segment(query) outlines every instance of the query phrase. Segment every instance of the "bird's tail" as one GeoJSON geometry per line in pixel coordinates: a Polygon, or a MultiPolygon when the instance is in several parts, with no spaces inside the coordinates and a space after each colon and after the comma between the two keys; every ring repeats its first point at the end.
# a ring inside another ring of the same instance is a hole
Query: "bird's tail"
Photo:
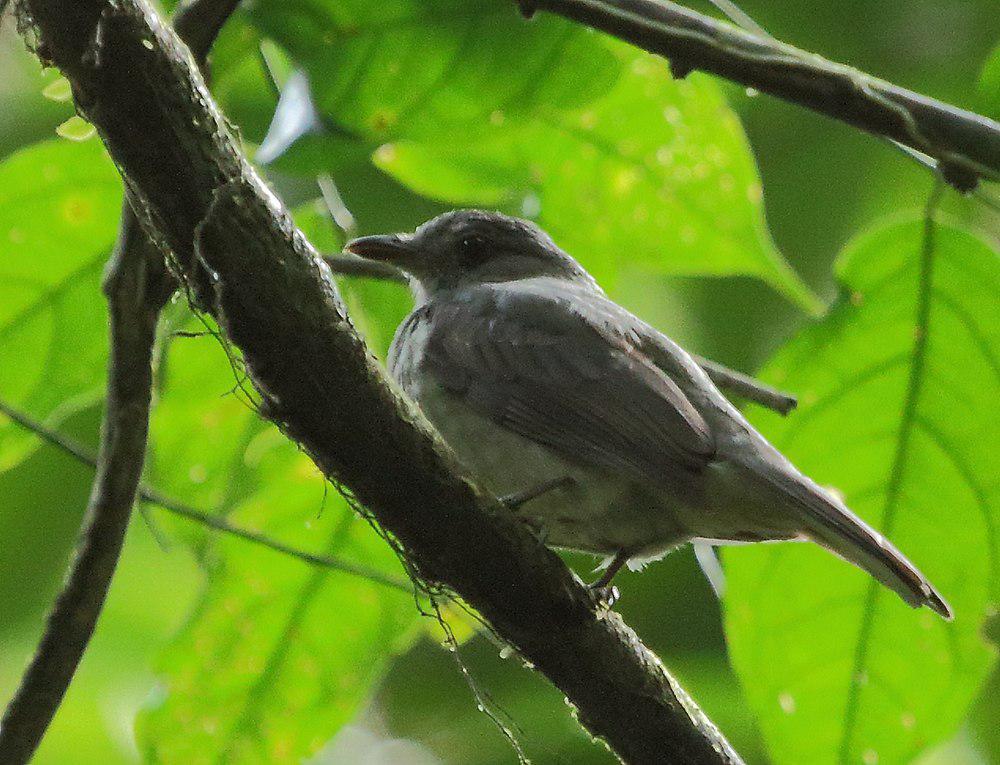
{"type": "Polygon", "coordinates": [[[949,621],[954,617],[950,606],[921,572],[883,536],[872,528],[826,491],[804,476],[782,476],[781,488],[805,509],[803,530],[809,538],[867,572],[877,580],[897,593],[906,603],[915,608],[926,605],[949,621]]]}

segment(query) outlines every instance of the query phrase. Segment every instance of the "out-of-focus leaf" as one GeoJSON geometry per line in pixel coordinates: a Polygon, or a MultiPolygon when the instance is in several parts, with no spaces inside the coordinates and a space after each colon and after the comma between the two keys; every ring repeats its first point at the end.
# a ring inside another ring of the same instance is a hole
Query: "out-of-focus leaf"
{"type": "MultiPolygon", "coordinates": [[[[156,515],[167,534],[193,541],[207,567],[208,583],[202,602],[163,660],[164,689],[140,723],[142,749],[152,762],[297,762],[321,748],[355,712],[398,647],[407,644],[417,615],[412,595],[342,572],[311,566],[298,559],[191,525],[188,521],[170,521],[163,514],[156,515]]],[[[162,366],[162,391],[153,417],[150,480],[162,490],[303,550],[340,557],[404,578],[392,549],[325,484],[314,465],[276,429],[263,421],[236,395],[226,395],[238,379],[219,341],[210,336],[174,338],[162,366]]]]}
{"type": "MultiPolygon", "coordinates": [[[[613,45],[560,20],[544,17],[527,25],[504,0],[469,5],[452,0],[430,3],[402,0],[362,13],[329,0],[295,0],[292,12],[273,13],[262,2],[253,18],[264,31],[278,39],[308,71],[318,109],[326,121],[378,146],[374,162],[420,193],[448,203],[485,205],[536,218],[606,283],[619,271],[613,261],[637,262],[659,273],[709,275],[747,274],[761,278],[809,311],[819,311],[820,304],[776,251],[763,220],[760,183],[740,124],[707,77],[672,82],[664,64],[621,45],[613,45]]],[[[302,124],[315,123],[304,110],[302,124]]]]}
{"type": "Polygon", "coordinates": [[[1000,120],[1000,46],[997,46],[987,59],[980,76],[978,86],[978,97],[980,108],[984,114],[996,120],[1000,120]]]}
{"type": "Polygon", "coordinates": [[[205,324],[190,318],[182,323],[185,335],[170,338],[159,368],[158,385],[161,389],[151,415],[149,452],[146,469],[151,484],[167,494],[209,510],[224,510],[258,490],[254,452],[247,448],[267,427],[253,411],[250,397],[252,393],[235,355],[232,360],[227,355],[227,346],[209,319],[205,324]]]}
{"type": "Polygon", "coordinates": [[[615,45],[624,72],[605,96],[577,109],[555,109],[540,103],[529,123],[496,126],[491,138],[474,143],[426,144],[407,142],[383,146],[374,156],[377,163],[425,195],[458,203],[500,205],[533,217],[604,282],[609,282],[624,263],[667,274],[699,275],[749,274],[764,280],[811,311],[819,305],[776,251],[764,224],[759,180],[742,130],[713,83],[701,76],[672,82],[665,64],[615,45]]]}
{"type": "Polygon", "coordinates": [[[255,27],[249,24],[244,14],[238,12],[224,25],[212,51],[210,61],[210,84],[213,95],[229,121],[239,126],[238,137],[254,142],[259,142],[265,133],[277,101],[277,96],[266,69],[260,50],[261,38],[255,27]]]}
{"type": "MultiPolygon", "coordinates": [[[[33,146],[9,157],[0,167],[0,395],[35,416],[53,423],[97,399],[103,383],[106,352],[104,303],[99,284],[102,268],[115,236],[121,196],[118,176],[98,141],[74,142],[53,140],[33,146]]],[[[10,466],[34,446],[36,440],[6,420],[0,422],[0,468],[10,466]]]]}
{"type": "Polygon", "coordinates": [[[776,763],[902,763],[955,732],[993,661],[979,631],[998,589],[998,526],[1000,454],[993,446],[1000,428],[1000,316],[995,307],[1000,288],[1000,259],[980,239],[944,225],[936,231],[932,261],[922,278],[922,224],[896,224],[861,237],[847,248],[838,265],[845,295],[828,317],[793,340],[767,368],[764,378],[799,394],[800,409],[786,419],[761,412],[757,418],[761,430],[805,472],[843,492],[852,508],[887,535],[934,582],[954,608],[956,619],[950,625],[928,610],[913,611],[873,580],[813,545],[760,546],[727,552],[726,624],[734,663],[758,717],[776,763]],[[926,321],[918,307],[926,299],[926,321]]]}
{"type": "MultiPolygon", "coordinates": [[[[195,616],[165,657],[163,695],[140,721],[142,747],[150,761],[196,763],[226,761],[245,763],[295,763],[319,750],[355,713],[395,652],[409,642],[417,615],[412,595],[349,574],[306,565],[301,561],[230,538],[220,538],[215,549],[220,560],[210,569],[208,590],[195,616]]],[[[400,567],[389,547],[335,494],[327,497],[314,465],[274,430],[259,443],[263,490],[239,505],[230,517],[242,525],[266,530],[287,542],[324,554],[334,554],[400,575],[400,567]]]]}
{"type": "Polygon", "coordinates": [[[68,140],[80,142],[85,141],[91,138],[96,134],[96,130],[93,125],[78,115],[74,115],[56,127],[56,132],[59,136],[68,140]]]}
{"type": "Polygon", "coordinates": [[[337,125],[380,142],[406,137],[434,140],[461,138],[485,124],[498,109],[528,110],[543,102],[576,106],[601,93],[618,76],[613,58],[579,27],[551,18],[540,18],[530,24],[521,19],[513,5],[502,0],[392,0],[383,4],[343,3],[332,0],[264,0],[253,6],[252,18],[264,34],[279,42],[308,73],[318,108],[337,125]]]}

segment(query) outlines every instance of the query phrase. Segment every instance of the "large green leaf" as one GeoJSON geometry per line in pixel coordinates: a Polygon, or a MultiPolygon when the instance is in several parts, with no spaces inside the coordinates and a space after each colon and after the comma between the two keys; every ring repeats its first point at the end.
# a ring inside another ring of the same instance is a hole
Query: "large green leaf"
{"type": "Polygon", "coordinates": [[[639,263],[659,273],[710,275],[746,274],[761,278],[804,307],[815,312],[820,305],[776,251],[763,220],[759,179],[741,127],[710,79],[696,76],[681,82],[672,81],[664,63],[550,17],[526,23],[505,0],[479,2],[398,0],[376,6],[323,0],[263,1],[255,6],[254,21],[289,50],[309,74],[318,109],[331,125],[379,148],[373,155],[377,164],[420,193],[448,203],[488,205],[536,218],[605,282],[614,277],[613,259],[639,263]]]}
{"type": "MultiPolygon", "coordinates": [[[[231,537],[208,536],[185,521],[167,523],[158,515],[163,528],[195,543],[206,568],[207,585],[202,602],[161,663],[165,689],[139,724],[142,748],[152,762],[297,762],[318,750],[357,711],[393,654],[411,639],[417,614],[412,595],[351,574],[309,565],[299,559],[231,537]]],[[[315,466],[272,426],[263,423],[232,390],[237,378],[219,341],[210,335],[173,339],[163,365],[163,386],[153,418],[150,478],[162,489],[224,515],[232,522],[312,553],[336,556],[401,577],[401,568],[389,546],[323,481],[315,466]]]]}
{"type": "Polygon", "coordinates": [[[1000,44],[988,56],[981,73],[978,84],[978,95],[979,107],[983,113],[995,119],[1000,121],[1000,44]]]}
{"type": "MultiPolygon", "coordinates": [[[[100,273],[114,239],[120,204],[120,180],[98,141],[74,142],[55,140],[35,145],[11,156],[0,167],[0,395],[36,416],[56,421],[96,400],[103,383],[106,354],[104,302],[99,289],[100,273]]],[[[26,432],[7,422],[0,422],[0,469],[21,459],[35,442],[26,432]]]]}
{"type": "Polygon", "coordinates": [[[1000,505],[1000,452],[994,447],[1000,427],[1000,317],[1000,259],[979,238],[943,225],[937,231],[929,254],[923,251],[922,224],[913,221],[878,230],[851,243],[838,264],[845,294],[828,317],[792,341],[767,368],[765,378],[800,394],[801,409],[786,419],[763,414],[756,419],[765,434],[809,475],[842,491],[852,508],[887,535],[938,586],[955,610],[955,622],[948,624],[927,609],[913,611],[870,578],[814,546],[779,545],[727,552],[726,622],[733,663],[756,710],[773,758],[779,763],[900,763],[954,733],[993,661],[979,634],[983,621],[998,593],[997,528],[1000,505]]]}

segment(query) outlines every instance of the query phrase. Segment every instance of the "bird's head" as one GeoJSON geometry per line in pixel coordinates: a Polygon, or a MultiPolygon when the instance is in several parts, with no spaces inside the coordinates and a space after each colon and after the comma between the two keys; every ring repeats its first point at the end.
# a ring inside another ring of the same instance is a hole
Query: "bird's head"
{"type": "Polygon", "coordinates": [[[408,274],[425,294],[483,282],[497,282],[548,276],[592,283],[592,279],[576,261],[556,245],[549,235],[533,223],[499,213],[468,209],[448,212],[423,224],[412,233],[367,236],[354,239],[346,245],[345,251],[373,260],[390,263],[408,274]]]}

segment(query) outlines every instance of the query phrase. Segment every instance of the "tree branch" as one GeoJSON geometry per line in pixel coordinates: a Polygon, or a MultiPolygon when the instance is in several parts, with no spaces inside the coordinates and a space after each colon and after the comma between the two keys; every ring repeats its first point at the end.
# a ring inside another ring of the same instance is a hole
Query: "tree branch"
{"type": "Polygon", "coordinates": [[[122,546],[144,460],[152,379],[151,359],[158,313],[174,289],[163,289],[163,264],[156,251],[142,245],[146,237],[136,225],[123,229],[104,280],[110,315],[110,351],[107,399],[96,475],[78,547],[66,581],[50,613],[38,649],[0,723],[0,761],[12,765],[28,762],[41,740],[69,684],[97,623],[122,546]]]}
{"type": "MultiPolygon", "coordinates": [[[[302,561],[308,564],[345,573],[409,593],[413,592],[412,584],[400,578],[334,556],[318,555],[292,546],[261,533],[232,523],[225,518],[199,509],[162,493],[145,483],[140,483],[137,492],[139,498],[168,512],[198,524],[302,561]]],[[[77,441],[47,426],[0,399],[0,412],[14,422],[56,448],[68,454],[84,464],[97,468],[98,457],[77,441]]]]}
{"type": "Polygon", "coordinates": [[[693,359],[706,373],[716,386],[733,395],[751,401],[785,416],[797,406],[797,398],[793,395],[774,388],[752,377],[700,356],[692,355],[693,359]]]}
{"type": "MultiPolygon", "coordinates": [[[[96,474],[77,548],[64,584],[50,612],[34,656],[0,722],[0,762],[13,765],[30,761],[64,696],[96,627],[123,545],[145,458],[152,387],[152,356],[159,313],[176,289],[176,282],[166,270],[162,255],[140,226],[133,210],[133,199],[126,189],[118,241],[105,274],[104,289],[109,308],[110,342],[107,390],[96,474]]],[[[236,5],[233,0],[202,0],[182,10],[177,21],[193,35],[198,57],[203,60],[220,27],[236,5]]]]}
{"type": "Polygon", "coordinates": [[[892,84],[767,37],[758,36],[665,0],[515,0],[527,16],[541,9],[584,24],[668,58],[675,76],[682,77],[692,70],[705,71],[818,112],[873,134],[887,137],[935,159],[946,179],[960,191],[972,190],[980,177],[1000,181],[1000,123],[892,84]]]}
{"type": "Polygon", "coordinates": [[[738,755],[619,617],[605,610],[564,564],[493,498],[483,494],[461,472],[454,457],[421,416],[388,382],[352,326],[329,272],[281,206],[238,151],[188,55],[143,1],[123,0],[23,0],[39,32],[43,50],[71,81],[78,106],[96,126],[130,187],[140,198],[143,221],[201,303],[212,310],[232,341],[242,350],[247,369],[262,398],[263,411],[301,444],[328,477],[349,487],[391,538],[405,548],[408,560],[424,579],[448,585],[484,616],[496,631],[567,695],[583,724],[628,763],[738,763],[738,755]]]}

